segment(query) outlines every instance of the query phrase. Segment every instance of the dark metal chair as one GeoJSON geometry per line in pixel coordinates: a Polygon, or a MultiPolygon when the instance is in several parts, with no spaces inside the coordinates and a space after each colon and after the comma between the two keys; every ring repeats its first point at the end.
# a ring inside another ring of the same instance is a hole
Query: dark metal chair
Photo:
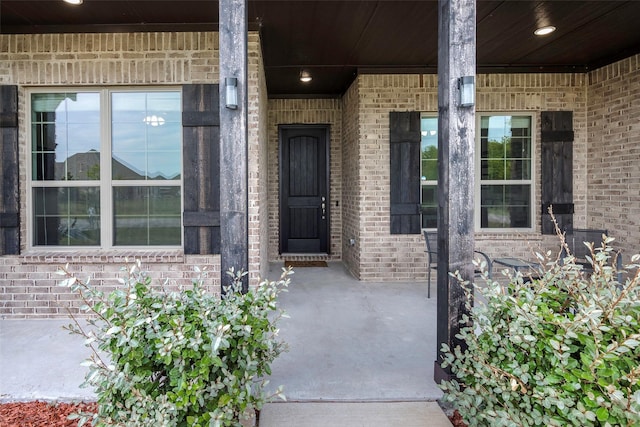
{"type": "MultiPolygon", "coordinates": [[[[594,243],[594,247],[598,247],[603,239],[603,235],[608,235],[607,229],[570,229],[566,231],[565,240],[570,253],[574,256],[576,264],[581,265],[584,272],[589,273],[593,273],[593,265],[588,261],[587,257],[591,257],[591,251],[584,243],[594,243]]],[[[613,256],[616,256],[616,268],[618,272],[618,281],[621,282],[622,278],[622,254],[618,252],[613,256]]],[[[563,248],[561,258],[567,257],[566,248],[563,248]]]]}
{"type": "MultiPolygon", "coordinates": [[[[582,265],[585,270],[592,270],[592,265],[587,260],[587,256],[591,256],[590,250],[583,242],[588,242],[596,244],[601,243],[603,234],[608,236],[608,231],[604,229],[568,229],[565,235],[565,241],[570,253],[575,257],[576,263],[582,265]]],[[[565,252],[562,257],[566,256],[565,252]]]]}
{"type": "MultiPolygon", "coordinates": [[[[426,243],[427,263],[428,285],[428,298],[430,298],[431,280],[431,269],[437,269],[438,259],[438,246],[437,231],[428,231],[424,230],[423,235],[426,243]]],[[[484,258],[486,262],[488,274],[490,278],[492,274],[492,263],[488,255],[483,252],[475,250],[475,253],[484,258]]],[[[475,269],[473,274],[477,275],[481,274],[480,269],[475,269]]]]}

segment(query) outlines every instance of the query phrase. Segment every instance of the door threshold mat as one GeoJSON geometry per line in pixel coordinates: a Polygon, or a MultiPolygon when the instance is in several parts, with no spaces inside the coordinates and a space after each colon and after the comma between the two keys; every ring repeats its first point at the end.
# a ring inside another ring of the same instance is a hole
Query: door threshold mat
{"type": "Polygon", "coordinates": [[[301,267],[328,267],[327,263],[326,261],[318,260],[285,260],[284,263],[285,267],[294,267],[292,268],[301,267]]]}

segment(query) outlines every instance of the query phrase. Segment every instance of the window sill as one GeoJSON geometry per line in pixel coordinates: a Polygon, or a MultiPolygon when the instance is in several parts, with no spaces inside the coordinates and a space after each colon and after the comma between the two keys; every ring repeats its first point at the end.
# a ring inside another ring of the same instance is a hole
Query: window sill
{"type": "Polygon", "coordinates": [[[522,241],[542,241],[543,237],[538,230],[507,229],[497,229],[493,230],[485,229],[484,230],[475,232],[475,240],[499,240],[522,241]]]}
{"type": "Polygon", "coordinates": [[[32,249],[21,253],[22,262],[28,264],[60,264],[73,263],[94,264],[115,263],[122,264],[135,259],[140,259],[144,264],[157,263],[184,263],[184,253],[182,249],[157,250],[149,249],[144,249],[140,250],[136,249],[90,250],[71,250],[59,251],[48,249],[32,249]]]}

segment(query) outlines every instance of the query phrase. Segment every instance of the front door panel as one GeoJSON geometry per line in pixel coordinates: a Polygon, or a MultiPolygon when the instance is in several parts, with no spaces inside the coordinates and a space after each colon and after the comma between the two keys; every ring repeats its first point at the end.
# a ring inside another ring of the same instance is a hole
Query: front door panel
{"type": "Polygon", "coordinates": [[[327,253],[329,212],[327,173],[328,159],[328,128],[324,126],[308,126],[280,126],[280,253],[327,253]]]}

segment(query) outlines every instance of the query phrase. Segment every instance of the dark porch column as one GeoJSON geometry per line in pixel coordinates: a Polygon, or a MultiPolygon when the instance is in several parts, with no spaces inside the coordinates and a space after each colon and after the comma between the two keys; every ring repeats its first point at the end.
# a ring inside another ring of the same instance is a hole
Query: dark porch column
{"type": "Polygon", "coordinates": [[[460,329],[459,322],[464,310],[464,291],[457,281],[449,276],[447,272],[459,270],[464,278],[473,279],[474,224],[473,219],[475,106],[460,107],[458,80],[463,76],[475,76],[476,58],[475,50],[476,14],[475,0],[439,0],[439,41],[438,74],[439,79],[438,100],[439,113],[438,146],[439,175],[438,184],[438,244],[437,297],[437,359],[435,363],[434,379],[438,383],[443,379],[448,379],[451,374],[449,370],[441,368],[441,345],[446,342],[451,348],[456,345],[456,335],[460,329]]]}
{"type": "MultiPolygon", "coordinates": [[[[220,87],[220,212],[221,238],[221,284],[223,293],[231,282],[226,273],[231,266],[236,270],[248,271],[248,181],[247,168],[248,154],[247,111],[247,0],[219,0],[219,53],[220,87]],[[235,78],[237,83],[237,103],[235,108],[229,107],[226,92],[226,86],[228,78],[235,78]]],[[[246,275],[243,282],[243,291],[247,290],[248,280],[246,275]]]]}

